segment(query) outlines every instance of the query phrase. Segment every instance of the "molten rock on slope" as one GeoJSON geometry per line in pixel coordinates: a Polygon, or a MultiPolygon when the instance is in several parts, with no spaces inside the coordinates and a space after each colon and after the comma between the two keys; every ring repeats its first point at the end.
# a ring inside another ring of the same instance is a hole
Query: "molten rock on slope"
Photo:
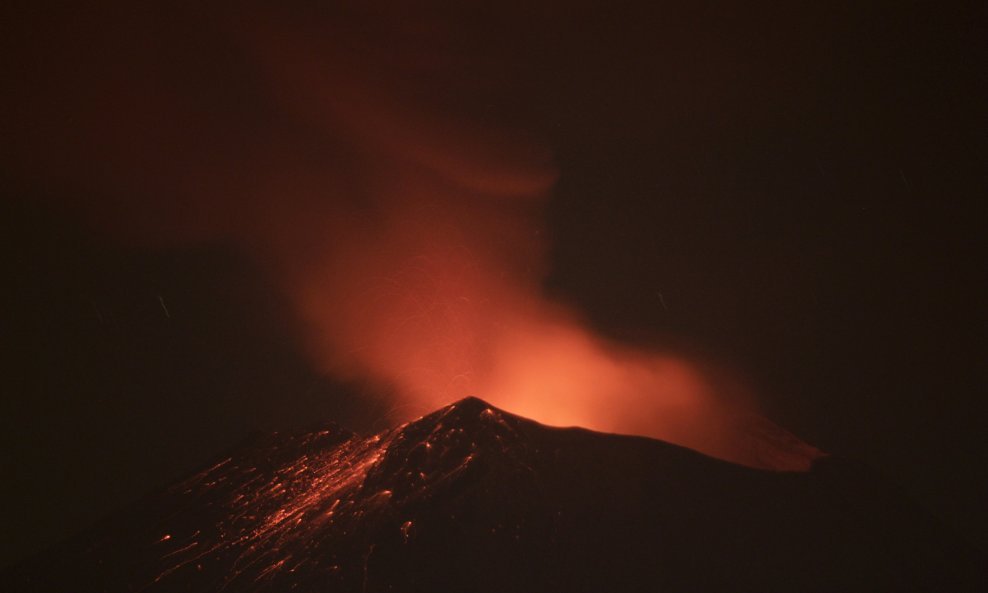
{"type": "Polygon", "coordinates": [[[333,426],[308,434],[256,437],[208,468],[106,519],[102,524],[1,577],[6,591],[145,592],[197,591],[739,591],[953,590],[979,586],[981,557],[900,498],[849,463],[824,457],[805,473],[760,471],[723,462],[656,440],[545,427],[469,398],[408,424],[366,439],[333,426]]]}

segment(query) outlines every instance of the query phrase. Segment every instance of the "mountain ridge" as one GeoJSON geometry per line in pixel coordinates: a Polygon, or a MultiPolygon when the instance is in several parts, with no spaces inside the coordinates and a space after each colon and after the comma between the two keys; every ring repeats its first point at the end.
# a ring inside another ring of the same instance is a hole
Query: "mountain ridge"
{"type": "Polygon", "coordinates": [[[775,472],[734,465],[664,441],[570,428],[551,428],[498,409],[477,398],[467,398],[400,426],[365,438],[333,424],[313,431],[255,437],[208,466],[110,517],[61,546],[3,574],[12,591],[436,591],[530,591],[881,590],[978,589],[980,557],[909,506],[836,458],[819,459],[808,473],[775,472]]]}

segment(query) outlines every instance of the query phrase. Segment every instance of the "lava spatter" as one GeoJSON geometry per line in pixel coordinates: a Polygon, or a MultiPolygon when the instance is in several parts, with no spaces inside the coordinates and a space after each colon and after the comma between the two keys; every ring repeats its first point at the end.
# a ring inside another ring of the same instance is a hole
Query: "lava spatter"
{"type": "Polygon", "coordinates": [[[809,472],[771,472],[735,465],[653,439],[547,427],[468,398],[402,426],[367,438],[333,426],[307,433],[258,436],[187,478],[111,516],[87,532],[0,577],[5,590],[98,592],[471,591],[696,591],[755,590],[844,591],[962,589],[982,578],[982,558],[893,493],[841,460],[820,459],[809,472]]]}

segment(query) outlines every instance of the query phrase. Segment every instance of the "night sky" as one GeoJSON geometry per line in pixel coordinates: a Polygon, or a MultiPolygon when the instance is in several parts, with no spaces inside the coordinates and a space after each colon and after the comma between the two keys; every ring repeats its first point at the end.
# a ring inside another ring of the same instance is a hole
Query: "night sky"
{"type": "MultiPolygon", "coordinates": [[[[463,118],[524,130],[549,147],[559,176],[541,215],[549,246],[545,291],[580,310],[600,333],[631,344],[671,343],[729,361],[754,385],[767,416],[823,450],[861,460],[983,549],[987,547],[988,448],[985,443],[985,276],[982,255],[987,169],[984,24],[975,3],[924,7],[912,3],[834,2],[808,9],[781,2],[730,3],[715,1],[634,5],[620,10],[567,4],[427,9],[455,32],[453,44],[497,82],[449,94],[429,88],[463,118]]],[[[160,215],[155,183],[181,169],[183,144],[208,146],[195,156],[222,162],[276,119],[245,57],[215,33],[233,12],[222,8],[86,9],[68,13],[26,2],[4,9],[3,189],[2,216],[3,451],[0,565],[18,561],[197,466],[256,430],[285,430],[331,420],[364,432],[387,427],[387,403],[364,395],[366,384],[328,377],[313,366],[303,346],[305,329],[267,266],[220,235],[178,241],[130,237],[116,221],[160,215]],[[90,106],[102,102],[121,106],[119,129],[109,108],[97,134],[114,138],[87,155],[90,106]],[[111,188],[88,175],[94,164],[125,179],[111,188]],[[139,72],[132,88],[100,81],[139,72]],[[198,114],[216,112],[208,130],[198,127],[198,114]],[[146,112],[128,102],[153,101],[146,112]]],[[[350,38],[360,40],[370,16],[300,1],[285,11],[343,22],[350,38]]],[[[387,47],[386,33],[370,26],[365,35],[387,47]]],[[[288,140],[309,142],[294,130],[288,140]]]]}

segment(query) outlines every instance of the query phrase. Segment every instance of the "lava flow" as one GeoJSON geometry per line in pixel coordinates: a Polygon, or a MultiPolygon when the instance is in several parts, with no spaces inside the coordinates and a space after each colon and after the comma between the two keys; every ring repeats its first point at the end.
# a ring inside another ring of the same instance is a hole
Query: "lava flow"
{"type": "Polygon", "coordinates": [[[368,439],[331,425],[309,433],[257,436],[205,469],[110,516],[96,527],[0,576],[4,590],[21,592],[62,591],[114,593],[340,591],[504,592],[796,590],[801,591],[958,590],[980,578],[980,557],[924,518],[922,513],[846,461],[819,459],[810,472],[768,472],[726,463],[677,446],[649,439],[545,427],[470,398],[368,439]]]}

